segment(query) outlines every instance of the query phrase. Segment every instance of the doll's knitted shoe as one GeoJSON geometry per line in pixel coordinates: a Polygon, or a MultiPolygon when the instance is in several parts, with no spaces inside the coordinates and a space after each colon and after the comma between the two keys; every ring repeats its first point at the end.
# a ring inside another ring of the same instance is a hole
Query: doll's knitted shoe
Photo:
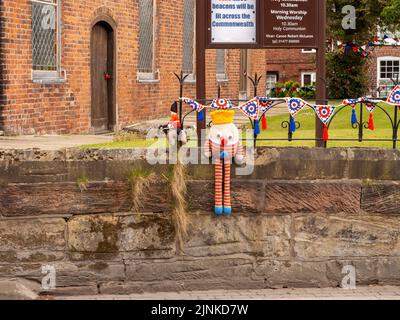
{"type": "Polygon", "coordinates": [[[215,214],[219,216],[223,214],[224,212],[224,208],[222,207],[215,207],[214,210],[215,214]]]}
{"type": "Polygon", "coordinates": [[[225,207],[224,210],[224,215],[228,216],[232,214],[232,208],[230,207],[225,207]]]}

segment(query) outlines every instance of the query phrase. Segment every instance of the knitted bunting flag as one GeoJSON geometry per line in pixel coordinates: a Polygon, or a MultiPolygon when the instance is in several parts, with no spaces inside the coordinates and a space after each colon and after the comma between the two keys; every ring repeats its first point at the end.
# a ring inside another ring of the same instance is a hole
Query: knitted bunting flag
{"type": "Polygon", "coordinates": [[[318,106],[314,106],[315,112],[316,110],[317,115],[324,125],[324,130],[323,137],[324,141],[328,141],[329,139],[328,126],[330,120],[334,114],[336,107],[332,106],[316,105],[318,106]]]}
{"type": "Polygon", "coordinates": [[[377,105],[372,102],[366,102],[365,105],[370,114],[369,118],[368,129],[374,131],[375,129],[373,113],[377,105]]]}
{"type": "Polygon", "coordinates": [[[347,99],[343,101],[343,105],[350,106],[354,106],[359,103],[364,101],[363,97],[358,99],[347,99]]]}
{"type": "Polygon", "coordinates": [[[274,101],[269,98],[259,97],[256,99],[258,100],[261,112],[264,113],[268,111],[273,107],[274,101]]]}
{"type": "Polygon", "coordinates": [[[359,123],[358,122],[356,111],[356,105],[362,101],[361,97],[360,99],[347,99],[343,101],[343,105],[347,106],[351,106],[352,108],[351,123],[353,126],[359,123]]]}
{"type": "Polygon", "coordinates": [[[200,112],[205,109],[205,106],[189,98],[182,98],[182,101],[186,104],[190,106],[194,111],[200,112]]]}
{"type": "Polygon", "coordinates": [[[400,108],[400,84],[394,88],[387,101],[387,103],[395,106],[399,106],[400,108]]]}
{"type": "Polygon", "coordinates": [[[263,131],[268,130],[268,125],[267,121],[266,114],[274,105],[274,101],[269,98],[261,97],[257,97],[258,100],[262,115],[262,129],[265,130],[263,131]]]}
{"type": "Polygon", "coordinates": [[[211,108],[222,110],[226,110],[233,109],[233,106],[230,100],[226,99],[216,99],[212,101],[211,108]]]}
{"type": "Polygon", "coordinates": [[[239,110],[241,110],[245,115],[254,120],[259,120],[260,110],[259,104],[257,98],[254,98],[246,103],[240,106],[239,105],[239,110]]]}
{"type": "Polygon", "coordinates": [[[305,101],[299,98],[292,98],[288,100],[288,105],[289,111],[292,117],[295,117],[307,104],[305,101]]]}
{"type": "Polygon", "coordinates": [[[365,105],[367,109],[370,113],[372,113],[376,107],[376,106],[375,104],[370,102],[366,102],[365,105]]]}
{"type": "Polygon", "coordinates": [[[319,105],[315,106],[314,107],[314,108],[319,118],[324,124],[324,125],[328,125],[329,121],[333,115],[335,111],[336,107],[332,106],[319,105]]]}
{"type": "Polygon", "coordinates": [[[368,98],[363,98],[363,102],[364,102],[376,105],[382,102],[381,100],[376,100],[368,98]]]}

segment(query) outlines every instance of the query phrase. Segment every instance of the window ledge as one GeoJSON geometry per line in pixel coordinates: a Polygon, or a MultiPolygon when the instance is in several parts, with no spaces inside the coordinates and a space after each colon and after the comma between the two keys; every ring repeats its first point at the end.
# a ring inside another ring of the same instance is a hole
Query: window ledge
{"type": "Polygon", "coordinates": [[[223,84],[225,84],[229,82],[229,79],[225,78],[227,79],[217,79],[217,82],[223,84]]]}
{"type": "Polygon", "coordinates": [[[156,84],[160,82],[159,73],[159,71],[157,71],[153,73],[142,72],[138,72],[137,75],[137,79],[138,83],[149,84],[156,84]]]}
{"type": "Polygon", "coordinates": [[[196,84],[196,78],[195,74],[192,73],[188,74],[187,73],[183,75],[187,75],[187,76],[184,82],[186,84],[196,84]]]}
{"type": "Polygon", "coordinates": [[[158,79],[138,79],[138,83],[143,84],[159,84],[160,82],[160,80],[158,79]]]}
{"type": "Polygon", "coordinates": [[[46,71],[32,70],[32,81],[33,83],[42,84],[62,84],[66,83],[66,74],[65,70],[60,71],[62,72],[54,71],[46,71]]]}
{"type": "Polygon", "coordinates": [[[197,80],[196,82],[196,79],[192,79],[194,78],[190,79],[187,79],[183,82],[186,84],[196,84],[197,80]]]}
{"type": "Polygon", "coordinates": [[[66,79],[62,78],[46,78],[48,79],[40,78],[32,79],[32,82],[38,84],[50,85],[51,84],[64,84],[66,83],[66,79]]]}

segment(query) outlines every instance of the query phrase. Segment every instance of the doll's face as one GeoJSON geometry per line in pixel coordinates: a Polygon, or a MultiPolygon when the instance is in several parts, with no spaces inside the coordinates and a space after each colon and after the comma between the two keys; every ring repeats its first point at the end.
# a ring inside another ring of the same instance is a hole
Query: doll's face
{"type": "Polygon", "coordinates": [[[227,146],[230,145],[234,145],[238,143],[239,141],[239,131],[235,124],[225,124],[223,125],[213,125],[210,130],[209,137],[210,140],[217,144],[223,144],[227,146]]]}

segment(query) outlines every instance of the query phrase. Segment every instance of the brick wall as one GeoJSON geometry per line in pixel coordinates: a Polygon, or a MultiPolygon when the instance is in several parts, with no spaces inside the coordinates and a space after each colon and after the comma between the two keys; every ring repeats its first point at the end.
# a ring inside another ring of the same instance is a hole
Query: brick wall
{"type": "Polygon", "coordinates": [[[303,53],[301,49],[267,49],[266,52],[266,68],[268,72],[279,72],[279,82],[285,82],[289,80],[293,80],[297,81],[301,84],[301,76],[302,72],[316,72],[316,55],[313,53],[303,53]]]}
{"type": "MultiPolygon", "coordinates": [[[[179,86],[172,73],[180,71],[182,63],[182,38],[183,0],[158,0],[156,65],[160,72],[160,83],[150,84],[137,83],[138,50],[138,1],[126,0],[86,0],[62,0],[62,68],[66,70],[67,79],[65,84],[47,85],[36,84],[31,81],[32,58],[31,31],[31,0],[6,0],[2,2],[1,12],[3,25],[1,40],[3,51],[2,64],[4,71],[1,79],[4,97],[0,111],[0,128],[11,134],[43,134],[88,133],[91,128],[90,40],[91,36],[91,25],[97,16],[104,14],[111,17],[117,23],[117,87],[116,91],[119,128],[140,120],[167,115],[172,101],[179,96],[179,86]]],[[[222,91],[224,96],[238,97],[239,89],[240,50],[230,50],[227,55],[228,82],[223,85],[222,91]]],[[[207,88],[209,97],[215,97],[217,90],[215,71],[215,51],[211,50],[207,54],[207,88]]],[[[265,74],[265,61],[263,52],[251,53],[252,68],[251,73],[257,72],[261,74],[265,74]]],[[[186,84],[185,95],[195,97],[195,84],[186,84]]]]}

